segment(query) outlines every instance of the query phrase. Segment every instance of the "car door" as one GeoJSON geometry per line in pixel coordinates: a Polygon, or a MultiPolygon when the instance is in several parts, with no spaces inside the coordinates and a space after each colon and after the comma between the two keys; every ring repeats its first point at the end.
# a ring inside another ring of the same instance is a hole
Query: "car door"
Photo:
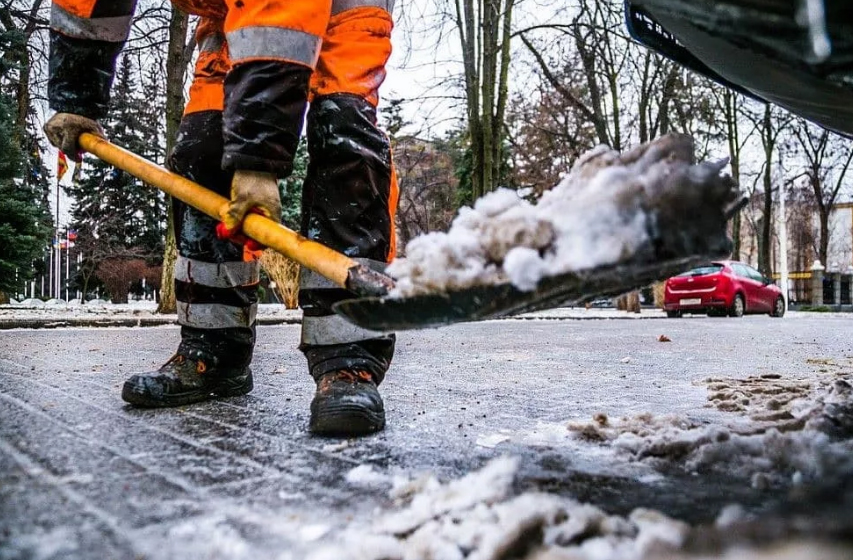
{"type": "Polygon", "coordinates": [[[759,276],[761,285],[760,291],[761,295],[761,298],[765,305],[765,309],[768,313],[774,310],[777,294],[776,287],[772,279],[763,275],[758,270],[753,271],[759,276]]]}
{"type": "Polygon", "coordinates": [[[765,277],[757,270],[749,266],[744,265],[750,277],[756,283],[756,309],[765,312],[771,311],[773,302],[771,300],[770,295],[770,291],[767,287],[767,283],[765,277]]]}
{"type": "Polygon", "coordinates": [[[760,290],[761,284],[753,278],[748,267],[740,263],[733,263],[732,268],[743,290],[745,298],[745,308],[749,313],[763,311],[763,304],[761,301],[760,290]]]}

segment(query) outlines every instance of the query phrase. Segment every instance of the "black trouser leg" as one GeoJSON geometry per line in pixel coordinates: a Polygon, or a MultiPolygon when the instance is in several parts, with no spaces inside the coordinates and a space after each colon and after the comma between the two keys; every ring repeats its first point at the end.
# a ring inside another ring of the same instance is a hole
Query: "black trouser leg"
{"type": "MultiPolygon", "coordinates": [[[[387,263],[394,233],[390,208],[392,193],[390,146],[386,137],[376,126],[376,109],[362,98],[348,94],[335,94],[314,98],[308,113],[307,127],[309,166],[303,189],[301,234],[379,269],[387,263]]],[[[365,370],[371,373],[377,383],[381,382],[393,356],[395,335],[365,330],[352,325],[332,312],[331,305],[353,295],[313,272],[302,269],[299,301],[304,313],[300,348],[307,358],[310,372],[316,379],[325,373],[341,369],[365,370]]]]}
{"type": "MultiPolygon", "coordinates": [[[[221,365],[234,366],[246,365],[250,362],[255,339],[255,322],[260,264],[256,261],[244,262],[242,247],[230,241],[218,239],[215,234],[216,220],[177,200],[174,204],[175,227],[179,255],[175,269],[175,286],[179,323],[182,327],[182,340],[179,352],[194,355],[198,354],[221,365]]],[[[217,110],[186,114],[182,120],[177,143],[169,159],[169,169],[225,197],[229,197],[232,173],[221,170],[222,148],[222,113],[217,110]]]]}

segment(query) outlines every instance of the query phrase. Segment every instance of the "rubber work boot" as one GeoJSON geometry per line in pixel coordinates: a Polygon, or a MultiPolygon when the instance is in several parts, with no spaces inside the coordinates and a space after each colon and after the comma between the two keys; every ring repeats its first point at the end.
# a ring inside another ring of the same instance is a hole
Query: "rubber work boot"
{"type": "Polygon", "coordinates": [[[354,436],[365,435],[382,430],[385,426],[385,416],[384,405],[372,376],[369,372],[363,371],[339,370],[323,374],[317,381],[317,389],[310,406],[311,414],[309,428],[313,434],[328,436],[354,436]]]}
{"type": "Polygon", "coordinates": [[[173,407],[220,397],[226,397],[244,395],[253,389],[253,380],[249,366],[238,367],[218,367],[199,357],[192,357],[177,353],[156,371],[133,375],[123,384],[122,399],[131,404],[142,407],[173,407]]]}

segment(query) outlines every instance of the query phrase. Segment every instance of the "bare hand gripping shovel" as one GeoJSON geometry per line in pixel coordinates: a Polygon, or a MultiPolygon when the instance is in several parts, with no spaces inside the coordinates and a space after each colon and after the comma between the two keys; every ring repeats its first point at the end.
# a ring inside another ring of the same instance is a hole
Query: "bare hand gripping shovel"
{"type": "MultiPolygon", "coordinates": [[[[702,164],[712,166],[708,173],[676,178],[679,182],[663,189],[651,202],[655,205],[649,243],[622,262],[614,265],[561,274],[543,279],[533,291],[520,291],[508,283],[468,287],[462,290],[398,298],[386,297],[395,284],[393,279],[317,242],[312,241],[265,217],[255,214],[246,215],[243,225],[243,233],[353,292],[356,298],[336,303],[334,310],[358,326],[379,331],[406,330],[493,318],[588,301],[603,296],[617,295],[646,285],[711,259],[727,256],[732,246],[726,235],[726,222],[746,203],[729,178],[719,178],[720,164],[702,164]]],[[[84,133],[79,140],[80,147],[216,219],[229,200],[193,182],[168,171],[95,135],[84,133]]]]}

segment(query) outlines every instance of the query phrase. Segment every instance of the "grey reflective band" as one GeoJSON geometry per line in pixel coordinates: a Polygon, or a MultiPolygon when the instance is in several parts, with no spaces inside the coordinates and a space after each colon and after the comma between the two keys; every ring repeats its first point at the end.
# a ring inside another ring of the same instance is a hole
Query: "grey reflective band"
{"type": "Polygon", "coordinates": [[[319,36],[297,30],[270,26],[251,26],[232,31],[227,34],[227,39],[230,57],[233,62],[257,58],[267,58],[282,59],[315,68],[319,56],[322,40],[319,36]]]}
{"type": "Polygon", "coordinates": [[[204,304],[177,301],[178,324],[203,329],[211,329],[241,327],[250,327],[255,323],[257,312],[257,303],[247,307],[236,307],[219,304],[204,303],[204,304]]]}
{"type": "Polygon", "coordinates": [[[128,37],[133,15],[97,18],[86,18],[75,15],[63,9],[54,2],[51,6],[51,15],[50,22],[51,28],[69,37],[117,43],[124,42],[128,37]]]}
{"type": "Polygon", "coordinates": [[[362,7],[377,7],[382,9],[391,14],[393,11],[395,0],[333,0],[331,14],[333,15],[352,9],[362,7]]]}
{"type": "Polygon", "coordinates": [[[336,315],[319,317],[302,317],[302,333],[301,340],[303,344],[321,345],[343,344],[384,337],[386,333],[364,329],[350,323],[343,317],[336,315]]]}
{"type": "Polygon", "coordinates": [[[195,283],[214,288],[229,288],[254,284],[258,283],[260,278],[260,265],[258,261],[246,262],[239,261],[220,263],[210,263],[192,259],[179,255],[175,264],[174,279],[184,282],[195,283]]]}
{"type": "Polygon", "coordinates": [[[220,51],[225,41],[225,36],[221,33],[213,33],[203,38],[199,45],[199,51],[207,53],[216,53],[220,51]]]}
{"type": "MultiPolygon", "coordinates": [[[[302,290],[335,289],[340,289],[340,286],[331,280],[305,267],[300,267],[299,288],[302,290]]],[[[356,262],[363,264],[376,271],[383,272],[387,266],[387,263],[365,258],[354,258],[356,262]]]]}

